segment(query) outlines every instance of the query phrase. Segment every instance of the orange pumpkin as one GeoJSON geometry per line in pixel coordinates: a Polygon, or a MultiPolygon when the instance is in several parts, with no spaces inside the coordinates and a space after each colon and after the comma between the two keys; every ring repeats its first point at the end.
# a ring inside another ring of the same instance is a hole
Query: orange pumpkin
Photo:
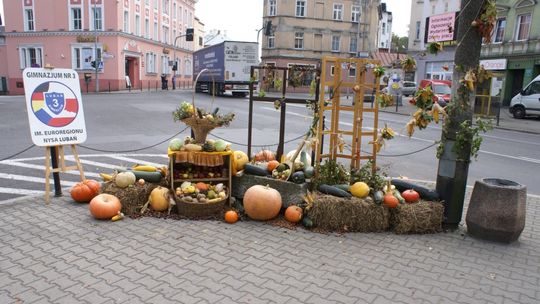
{"type": "Polygon", "coordinates": [[[198,189],[200,191],[207,191],[209,187],[208,184],[201,182],[199,182],[195,184],[196,189],[198,189]]]}
{"type": "Polygon", "coordinates": [[[258,220],[269,220],[275,218],[280,212],[282,205],[282,199],[280,193],[276,190],[268,186],[254,185],[247,190],[244,195],[243,201],[245,212],[251,219],[258,220]]]}
{"type": "Polygon", "coordinates": [[[84,203],[88,202],[94,198],[94,197],[100,193],[101,184],[94,180],[84,180],[76,184],[70,189],[70,194],[73,200],[80,203],[84,203]]]}
{"type": "Polygon", "coordinates": [[[255,161],[265,161],[269,162],[270,161],[275,160],[275,155],[272,151],[268,150],[262,150],[257,153],[256,152],[255,158],[254,156],[255,161]]]}
{"type": "Polygon", "coordinates": [[[90,201],[89,208],[90,213],[97,219],[110,219],[121,211],[122,206],[120,200],[116,196],[109,194],[104,193],[96,196],[90,201]]]}
{"type": "Polygon", "coordinates": [[[276,169],[277,165],[278,167],[280,163],[276,160],[272,160],[268,162],[267,166],[267,170],[270,172],[271,172],[275,169],[276,169]]]}
{"type": "Polygon", "coordinates": [[[386,207],[391,208],[395,208],[398,206],[399,202],[399,201],[394,195],[390,194],[386,194],[383,198],[383,203],[386,207]]]}
{"type": "Polygon", "coordinates": [[[293,223],[297,223],[301,220],[303,213],[303,212],[302,208],[293,205],[288,207],[285,212],[285,219],[290,222],[293,223]]]}
{"type": "Polygon", "coordinates": [[[236,223],[238,220],[239,219],[238,214],[237,212],[233,210],[230,210],[226,212],[224,218],[227,223],[232,224],[236,223]]]}

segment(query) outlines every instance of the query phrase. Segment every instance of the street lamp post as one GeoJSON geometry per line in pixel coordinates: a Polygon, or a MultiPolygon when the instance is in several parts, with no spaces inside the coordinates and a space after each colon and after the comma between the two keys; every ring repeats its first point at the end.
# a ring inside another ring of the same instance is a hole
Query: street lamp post
{"type": "Polygon", "coordinates": [[[190,36],[191,38],[191,40],[186,40],[189,41],[193,41],[194,32],[192,28],[188,28],[187,30],[186,28],[186,34],[180,35],[176,37],[175,36],[173,47],[174,47],[173,52],[174,63],[176,66],[176,70],[172,71],[174,72],[173,75],[174,80],[173,81],[173,88],[174,90],[175,86],[174,82],[176,78],[176,72],[178,68],[178,64],[176,56],[176,46],[178,38],[190,36]]]}
{"type": "Polygon", "coordinates": [[[96,80],[95,91],[99,93],[99,76],[98,71],[99,67],[98,54],[97,42],[98,38],[97,34],[96,17],[97,12],[96,3],[98,1],[94,1],[94,10],[93,14],[94,30],[94,39],[95,59],[95,82],[96,80]]]}

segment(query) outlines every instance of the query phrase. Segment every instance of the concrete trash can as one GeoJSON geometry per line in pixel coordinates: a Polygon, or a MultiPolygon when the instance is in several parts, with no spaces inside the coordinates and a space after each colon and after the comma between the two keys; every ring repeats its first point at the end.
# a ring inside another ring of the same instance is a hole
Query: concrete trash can
{"type": "Polygon", "coordinates": [[[485,178],[475,183],[467,212],[466,219],[467,230],[470,235],[482,239],[498,242],[510,243],[518,239],[525,226],[526,204],[526,187],[518,183],[509,180],[494,178],[485,178]]]}

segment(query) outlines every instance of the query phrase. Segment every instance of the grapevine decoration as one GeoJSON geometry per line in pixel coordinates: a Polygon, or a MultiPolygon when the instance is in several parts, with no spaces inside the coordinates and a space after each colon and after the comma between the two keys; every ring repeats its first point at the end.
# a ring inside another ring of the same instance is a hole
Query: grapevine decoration
{"type": "Polygon", "coordinates": [[[471,26],[476,27],[479,33],[487,44],[491,43],[491,36],[492,36],[497,16],[497,11],[494,0],[489,0],[485,2],[480,14],[477,19],[472,22],[471,26]]]}
{"type": "Polygon", "coordinates": [[[394,138],[396,133],[395,132],[392,128],[388,127],[385,123],[385,127],[380,130],[380,134],[379,135],[375,141],[370,141],[369,144],[373,144],[377,153],[379,153],[382,147],[386,145],[385,140],[390,140],[394,138]]]}
{"type": "Polygon", "coordinates": [[[411,72],[416,70],[416,62],[411,56],[407,56],[407,57],[401,60],[401,65],[404,71],[407,72],[411,72]]]}
{"type": "Polygon", "coordinates": [[[437,42],[432,42],[428,45],[427,49],[430,54],[432,54],[436,55],[443,50],[443,47],[441,43],[437,42]]]}
{"type": "Polygon", "coordinates": [[[424,129],[428,126],[430,122],[435,121],[435,124],[439,122],[441,116],[447,116],[446,112],[443,107],[438,104],[436,95],[433,92],[429,86],[418,90],[413,98],[409,102],[417,107],[418,109],[412,116],[411,120],[406,124],[406,130],[409,137],[413,135],[415,126],[419,129],[424,129]]]}
{"type": "Polygon", "coordinates": [[[386,107],[388,107],[394,105],[394,101],[393,97],[389,94],[385,93],[381,93],[378,98],[379,106],[383,108],[386,107]]]}

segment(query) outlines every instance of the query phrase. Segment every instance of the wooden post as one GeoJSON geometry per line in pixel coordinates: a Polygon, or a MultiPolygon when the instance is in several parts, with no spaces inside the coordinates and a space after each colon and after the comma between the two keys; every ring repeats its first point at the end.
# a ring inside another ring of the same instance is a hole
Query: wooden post
{"type": "Polygon", "coordinates": [[[72,153],[74,157],[76,165],[74,166],[66,166],[65,160],[64,145],[56,146],[50,146],[46,147],[45,156],[45,198],[47,205],[50,200],[50,173],[62,173],[71,170],[79,170],[81,180],[82,182],[85,178],[82,166],[77,152],[76,145],[72,144],[74,145],[70,145],[72,153]],[[58,152],[57,156],[59,161],[59,165],[58,168],[53,168],[51,162],[51,153],[52,149],[56,149],[58,152]]]}

